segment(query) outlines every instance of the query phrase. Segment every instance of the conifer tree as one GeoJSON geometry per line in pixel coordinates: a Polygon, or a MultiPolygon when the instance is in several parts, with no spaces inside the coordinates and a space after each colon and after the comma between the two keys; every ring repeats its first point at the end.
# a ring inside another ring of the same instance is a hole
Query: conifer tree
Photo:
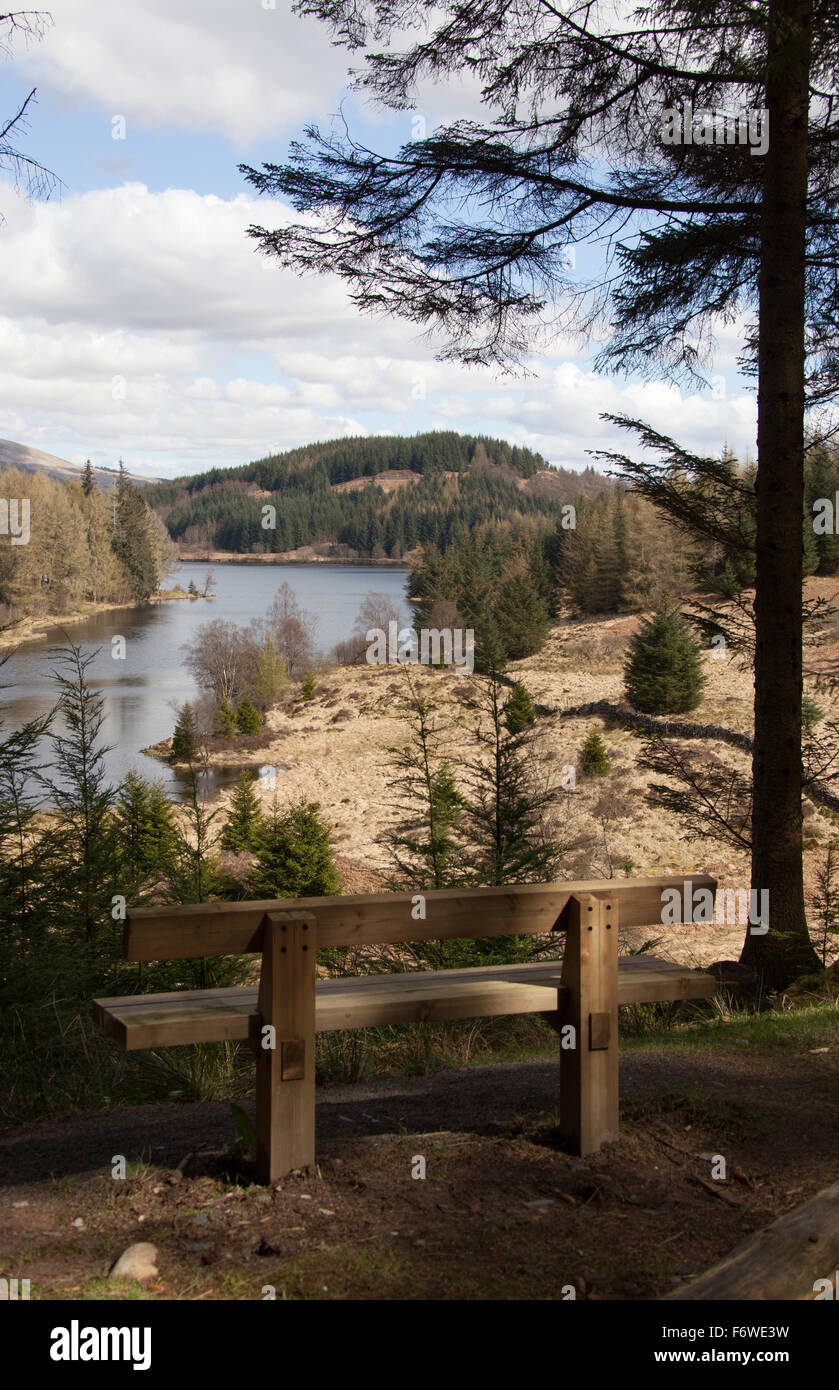
{"type": "Polygon", "coordinates": [[[494,608],[494,614],[507,660],[516,660],[531,655],[540,650],[546,638],[549,625],[547,608],[530,574],[523,571],[512,576],[503,583],[494,608]]]}
{"type": "Polygon", "coordinates": [[[328,896],[340,892],[340,882],[332,855],[330,831],[318,814],[318,805],[302,799],[281,812],[276,797],[259,835],[256,850],[258,862],[251,879],[249,897],[257,899],[293,898],[311,896],[328,896]]]}
{"type": "Polygon", "coordinates": [[[241,773],[232,793],[229,809],[220,836],[221,847],[234,853],[248,852],[254,854],[257,850],[260,836],[265,829],[264,818],[254,789],[255,778],[253,773],[246,769],[241,773]]]}
{"type": "Polygon", "coordinates": [[[471,851],[470,861],[475,883],[492,884],[551,881],[557,868],[557,854],[545,831],[544,818],[554,798],[549,790],[537,787],[531,757],[532,735],[529,729],[512,730],[504,720],[508,698],[497,671],[489,674],[482,695],[468,705],[477,719],[473,726],[475,754],[468,763],[472,792],[467,804],[466,829],[471,851]]]}
{"type": "Polygon", "coordinates": [[[150,782],[131,769],[117,790],[113,818],[113,826],[116,856],[127,885],[136,891],[150,880],[164,879],[170,873],[178,842],[172,807],[160,781],[150,782]]]}
{"type": "Polygon", "coordinates": [[[236,733],[238,726],[236,713],[228,700],[222,698],[217,707],[217,711],[218,722],[223,737],[231,737],[236,733]]]}
{"type": "Polygon", "coordinates": [[[465,881],[459,826],[463,805],[446,754],[444,742],[447,730],[436,716],[428,699],[422,694],[406,667],[405,676],[408,692],[404,712],[411,733],[405,746],[389,748],[397,793],[395,805],[401,819],[381,837],[392,857],[393,869],[391,880],[394,889],[444,888],[465,881]]]}
{"type": "Polygon", "coordinates": [[[170,762],[192,762],[198,754],[200,746],[199,732],[192,704],[186,701],[179,712],[172,739],[170,754],[170,762]]]}
{"type": "Polygon", "coordinates": [[[517,682],[513,687],[504,707],[504,723],[510,734],[514,736],[522,732],[528,727],[535,723],[536,715],[530,695],[523,683],[517,682]]]}
{"type": "Polygon", "coordinates": [[[213,851],[214,828],[221,814],[220,809],[212,809],[207,800],[202,780],[206,779],[207,765],[205,754],[200,759],[190,764],[185,795],[181,803],[181,814],[177,826],[177,843],[174,863],[168,878],[168,896],[172,902],[198,903],[222,896],[223,881],[213,851]]]}
{"type": "Polygon", "coordinates": [[[236,715],[236,724],[241,733],[248,734],[254,734],[260,732],[262,725],[262,717],[251,701],[246,697],[239,703],[236,715]]]}
{"type": "Polygon", "coordinates": [[[68,952],[76,952],[65,964],[83,992],[86,980],[101,979],[110,965],[119,961],[122,928],[112,914],[115,898],[127,896],[112,849],[110,828],[114,791],[107,779],[105,759],[109,750],[100,740],[105,715],[103,696],[89,686],[86,673],[97,652],[83,653],[80,647],[72,642],[56,655],[53,676],[58,689],[57,728],[51,735],[52,759],[42,779],[55,815],[44,837],[56,872],[45,893],[54,906],[60,901],[61,939],[68,952]]]}
{"type": "Polygon", "coordinates": [[[678,611],[665,605],[658,609],[652,619],[643,619],[639,630],[630,640],[624,671],[626,697],[635,708],[645,713],[660,715],[685,712],[695,709],[701,701],[705,678],[701,662],[701,649],[678,611]]]}
{"type": "MultiPolygon", "coordinates": [[[[43,837],[37,830],[37,818],[41,809],[37,773],[42,761],[43,741],[49,730],[53,715],[49,713],[24,722],[20,729],[7,732],[0,727],[0,1012],[21,1001],[26,992],[25,979],[28,961],[46,939],[48,929],[42,884],[50,868],[43,837]]],[[[0,657],[0,666],[6,665],[10,652],[0,657]]]]}
{"type": "Polygon", "coordinates": [[[611,765],[604,742],[597,730],[592,730],[584,744],[581,756],[581,765],[583,773],[587,776],[600,776],[608,774],[611,769],[611,765]]]}
{"type": "Polygon", "coordinates": [[[82,488],[86,497],[90,497],[95,489],[96,485],[90,459],[87,459],[84,466],[82,476],[82,488]]]}
{"type": "Polygon", "coordinates": [[[129,578],[135,599],[147,599],[157,586],[159,576],[151,530],[152,526],[149,510],[135,486],[130,481],[120,459],[114,510],[113,548],[129,578]]]}

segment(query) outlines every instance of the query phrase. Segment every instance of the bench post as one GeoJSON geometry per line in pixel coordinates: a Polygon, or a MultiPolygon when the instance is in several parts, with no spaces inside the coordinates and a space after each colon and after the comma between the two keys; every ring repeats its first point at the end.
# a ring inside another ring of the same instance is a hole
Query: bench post
{"type": "Polygon", "coordinates": [[[572,1024],[576,1031],[576,1048],[560,1047],[560,1130],[577,1154],[584,1155],[597,1151],[602,1143],[617,1139],[619,1124],[618,1063],[618,897],[574,896],[568,903],[566,941],[562,973],[561,1017],[564,1025],[572,1024]]]}
{"type": "Polygon", "coordinates": [[[316,917],[309,912],[267,912],[263,920],[262,966],[258,1002],[258,1017],[252,1021],[252,1042],[256,1052],[256,1161],[258,1181],[274,1183],[294,1170],[312,1167],[315,1162],[315,1023],[316,917]]]}

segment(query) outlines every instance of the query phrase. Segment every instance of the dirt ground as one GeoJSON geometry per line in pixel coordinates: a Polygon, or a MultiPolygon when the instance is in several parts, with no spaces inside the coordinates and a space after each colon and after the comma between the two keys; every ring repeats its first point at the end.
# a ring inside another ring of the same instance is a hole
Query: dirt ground
{"type": "Polygon", "coordinates": [[[814,1056],[794,1046],[767,1057],[741,1053],[680,1053],[661,1048],[621,1057],[622,1128],[620,1142],[585,1160],[568,1156],[557,1143],[557,1063],[551,1059],[450,1070],[424,1077],[318,1090],[318,1173],[291,1177],[271,1191],[252,1185],[233,1149],[235,1133],[228,1104],[173,1104],[81,1114],[7,1129],[0,1134],[0,1274],[30,1279],[32,1298],[262,1299],[553,1299],[576,1298],[635,1300],[658,1299],[698,1274],[749,1234],[835,1180],[839,1135],[839,1047],[814,1056]],[[136,1240],[156,1245],[158,1275],[144,1286],[106,1280],[112,1260],[136,1240]],[[726,1158],[726,1180],[712,1180],[713,1155],[726,1158]],[[114,1155],[128,1159],[127,1178],[112,1177],[114,1155]],[[425,1160],[426,1178],[412,1176],[419,1156],[425,1160]]]}

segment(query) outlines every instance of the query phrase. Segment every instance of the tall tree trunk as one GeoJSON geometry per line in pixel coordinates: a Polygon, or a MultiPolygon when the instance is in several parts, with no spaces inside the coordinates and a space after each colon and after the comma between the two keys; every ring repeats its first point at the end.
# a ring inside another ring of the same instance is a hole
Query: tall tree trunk
{"type": "Polygon", "coordinates": [[[802,971],[818,969],[818,960],[809,939],[803,892],[801,716],[802,690],[802,553],[806,199],[808,176],[808,93],[812,30],[812,0],[770,0],[768,23],[766,99],[770,129],[762,200],[760,281],[757,508],[755,603],[756,626],[752,889],[768,890],[769,930],[765,935],[748,929],[741,960],[757,969],[767,987],[781,988],[802,971]]]}

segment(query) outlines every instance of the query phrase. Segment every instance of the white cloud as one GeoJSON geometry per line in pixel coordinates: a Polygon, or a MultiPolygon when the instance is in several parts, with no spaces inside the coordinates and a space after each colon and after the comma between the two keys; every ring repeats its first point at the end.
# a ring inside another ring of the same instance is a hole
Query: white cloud
{"type": "Polygon", "coordinates": [[[371,432],[411,432],[432,427],[498,434],[536,449],[554,463],[584,467],[587,448],[630,448],[630,439],[598,419],[602,410],[640,416],[694,450],[716,451],[726,439],[740,452],[753,447],[755,406],[751,395],[684,394],[666,383],[621,383],[598,376],[567,349],[532,367],[537,375],[516,379],[433,360],[431,349],[400,321],[358,315],[338,279],[302,279],[257,256],[244,231],[252,220],[275,226],[286,214],[281,205],[238,197],[228,200],[177,188],[153,194],[138,182],[39,205],[12,198],[0,239],[0,434],[74,458],[112,462],[121,454],[132,469],[171,476],[220,463],[234,464],[318,439],[371,432]]]}
{"type": "Polygon", "coordinates": [[[62,96],[71,106],[93,102],[112,115],[124,115],[129,132],[132,121],[152,128],[171,127],[195,131],[217,130],[239,144],[303,121],[315,110],[335,110],[347,68],[347,54],[330,46],[323,24],[292,15],[289,0],[277,0],[275,9],[257,0],[176,0],[107,0],[51,0],[50,11],[55,22],[42,41],[15,55],[20,69],[36,84],[62,96]]]}

